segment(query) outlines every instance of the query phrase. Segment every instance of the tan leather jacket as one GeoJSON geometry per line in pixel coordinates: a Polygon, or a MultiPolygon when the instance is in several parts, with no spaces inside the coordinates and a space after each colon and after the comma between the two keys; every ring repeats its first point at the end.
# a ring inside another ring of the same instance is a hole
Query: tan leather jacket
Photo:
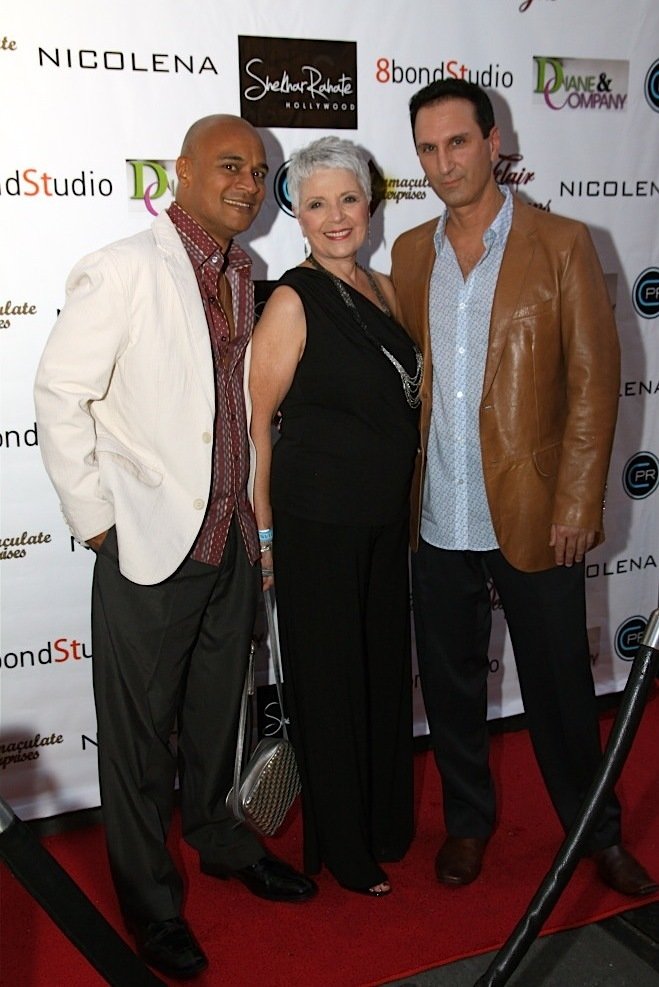
{"type": "MultiPolygon", "coordinates": [[[[494,297],[480,411],[480,436],[486,490],[494,528],[502,553],[513,566],[524,571],[537,571],[554,566],[553,550],[549,547],[550,527],[553,522],[597,531],[597,542],[603,540],[603,499],[616,418],[619,387],[619,348],[612,308],[597,255],[585,225],[539,210],[516,199],[511,228],[494,297]]],[[[401,235],[394,244],[392,274],[402,321],[423,352],[426,367],[422,386],[421,445],[412,490],[412,546],[418,547],[420,505],[432,402],[432,369],[428,317],[429,282],[435,257],[433,238],[438,221],[434,219],[401,235]]]]}

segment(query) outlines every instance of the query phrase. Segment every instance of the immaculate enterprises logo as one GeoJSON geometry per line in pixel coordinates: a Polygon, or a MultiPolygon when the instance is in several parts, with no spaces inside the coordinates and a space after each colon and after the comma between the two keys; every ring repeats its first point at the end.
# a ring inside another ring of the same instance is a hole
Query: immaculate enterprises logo
{"type": "Polygon", "coordinates": [[[34,533],[30,533],[23,531],[20,535],[16,535],[4,537],[0,536],[0,560],[4,561],[9,560],[23,558],[27,555],[29,549],[35,546],[51,543],[51,534],[42,532],[34,533]]]}
{"type": "Polygon", "coordinates": [[[655,492],[659,483],[659,460],[654,453],[647,451],[640,451],[630,458],[624,466],[622,477],[623,488],[629,497],[636,500],[645,499],[655,492]]]}
{"type": "Polygon", "coordinates": [[[659,112],[659,58],[651,66],[646,74],[644,86],[645,97],[648,104],[654,112],[659,112]]]}
{"type": "Polygon", "coordinates": [[[243,118],[260,127],[357,129],[357,80],[356,43],[348,41],[239,36],[240,107],[243,118]]]}
{"type": "Polygon", "coordinates": [[[659,317],[659,268],[655,267],[646,268],[637,278],[632,289],[632,300],[634,308],[641,317],[647,319],[653,319],[659,317]]]}
{"type": "Polygon", "coordinates": [[[90,48],[75,49],[62,47],[53,47],[49,48],[37,47],[38,66],[48,69],[75,69],[89,71],[133,72],[137,73],[198,75],[208,73],[217,76],[218,72],[210,56],[197,56],[158,52],[139,52],[90,48]]]}
{"type": "Polygon", "coordinates": [[[16,303],[10,298],[5,301],[4,304],[0,304],[0,329],[5,329],[10,328],[12,318],[29,315],[35,315],[37,312],[37,306],[28,302],[16,303]]]}
{"type": "Polygon", "coordinates": [[[512,87],[514,80],[512,71],[501,68],[499,63],[482,66],[468,66],[459,59],[452,58],[444,60],[433,66],[400,64],[394,57],[382,56],[376,59],[375,68],[375,80],[381,84],[406,84],[418,87],[427,85],[433,81],[449,79],[463,79],[479,85],[484,88],[507,89],[512,87]]]}
{"type": "MultiPolygon", "coordinates": [[[[410,178],[386,177],[382,174],[373,161],[369,160],[368,165],[371,178],[371,185],[372,197],[370,205],[370,212],[372,216],[380,204],[385,201],[390,201],[397,204],[403,201],[424,200],[428,194],[427,190],[430,186],[425,176],[410,178]]],[[[288,187],[288,173],[289,161],[285,161],[276,172],[274,179],[274,195],[279,208],[290,217],[294,216],[293,209],[288,187]]]]}
{"type": "Polygon", "coordinates": [[[646,618],[640,615],[636,615],[628,618],[619,626],[616,632],[614,641],[615,651],[622,660],[627,661],[633,661],[640,646],[647,623],[646,618]]]}
{"type": "Polygon", "coordinates": [[[126,159],[126,176],[128,195],[132,207],[138,209],[146,209],[151,215],[156,216],[170,204],[174,197],[176,189],[176,161],[171,159],[126,159]]]}
{"type": "Polygon", "coordinates": [[[574,109],[591,110],[625,110],[628,96],[629,62],[620,60],[601,60],[533,55],[534,81],[534,102],[545,106],[552,110],[574,109]]]}
{"type": "Polygon", "coordinates": [[[42,736],[39,732],[31,736],[0,743],[0,767],[3,771],[10,765],[27,761],[37,760],[44,748],[61,744],[65,741],[63,735],[52,733],[48,736],[42,736]]]}

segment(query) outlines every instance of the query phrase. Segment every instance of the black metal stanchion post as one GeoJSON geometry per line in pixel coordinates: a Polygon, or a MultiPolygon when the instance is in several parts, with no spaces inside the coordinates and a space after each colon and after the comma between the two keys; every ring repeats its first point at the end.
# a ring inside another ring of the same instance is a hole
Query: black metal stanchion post
{"type": "Polygon", "coordinates": [[[41,905],[68,938],[107,982],[114,987],[164,987],[164,982],[155,976],[136,954],[127,945],[55,859],[45,849],[26,824],[15,815],[7,803],[0,798],[0,858],[37,902],[41,905]]]}
{"type": "Polygon", "coordinates": [[[651,684],[659,666],[659,608],[652,612],[645,630],[641,644],[635,657],[600,767],[581,808],[550,869],[521,919],[484,974],[479,978],[474,987],[499,987],[507,982],[538,934],[577,866],[587,839],[597,820],[603,805],[617,782],[637,731],[651,684]]]}

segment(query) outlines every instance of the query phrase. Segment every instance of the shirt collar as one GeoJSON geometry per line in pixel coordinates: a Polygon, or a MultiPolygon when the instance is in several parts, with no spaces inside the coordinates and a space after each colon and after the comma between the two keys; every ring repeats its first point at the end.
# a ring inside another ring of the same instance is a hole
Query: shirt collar
{"type": "MultiPolygon", "coordinates": [[[[504,200],[494,219],[483,235],[483,242],[487,246],[498,243],[505,244],[512,220],[513,204],[513,195],[509,187],[505,185],[497,185],[498,189],[503,196],[504,200]]],[[[440,217],[434,237],[436,252],[438,257],[443,248],[446,236],[445,230],[448,217],[448,209],[440,217]]]]}
{"type": "Polygon", "coordinates": [[[186,249],[195,270],[200,268],[213,257],[218,257],[222,260],[217,266],[221,270],[226,261],[226,267],[238,270],[251,268],[251,258],[235,241],[231,241],[228,250],[225,254],[215,240],[176,202],[172,202],[166,211],[177,230],[186,249]]]}

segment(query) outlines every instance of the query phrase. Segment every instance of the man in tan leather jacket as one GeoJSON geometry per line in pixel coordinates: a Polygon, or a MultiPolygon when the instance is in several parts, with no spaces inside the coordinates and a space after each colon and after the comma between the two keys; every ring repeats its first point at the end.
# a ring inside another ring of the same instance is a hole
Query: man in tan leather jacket
{"type": "MultiPolygon", "coordinates": [[[[392,273],[403,321],[423,352],[426,370],[422,388],[421,447],[412,504],[413,584],[418,659],[433,747],[443,784],[446,838],[435,859],[438,881],[455,888],[478,878],[497,810],[488,760],[487,703],[488,648],[491,619],[487,581],[493,579],[507,616],[531,738],[548,791],[564,829],[568,829],[588,788],[601,754],[586,627],[584,554],[602,539],[603,498],[617,411],[619,349],[613,316],[601,268],[588,232],[582,224],[528,207],[497,184],[491,171],[499,150],[499,134],[487,93],[469,82],[450,80],[429,84],[409,104],[416,150],[431,187],[446,206],[445,214],[402,235],[394,244],[392,273]]],[[[658,887],[621,843],[619,803],[610,798],[589,845],[601,878],[620,893],[642,896],[658,887]]]]}

